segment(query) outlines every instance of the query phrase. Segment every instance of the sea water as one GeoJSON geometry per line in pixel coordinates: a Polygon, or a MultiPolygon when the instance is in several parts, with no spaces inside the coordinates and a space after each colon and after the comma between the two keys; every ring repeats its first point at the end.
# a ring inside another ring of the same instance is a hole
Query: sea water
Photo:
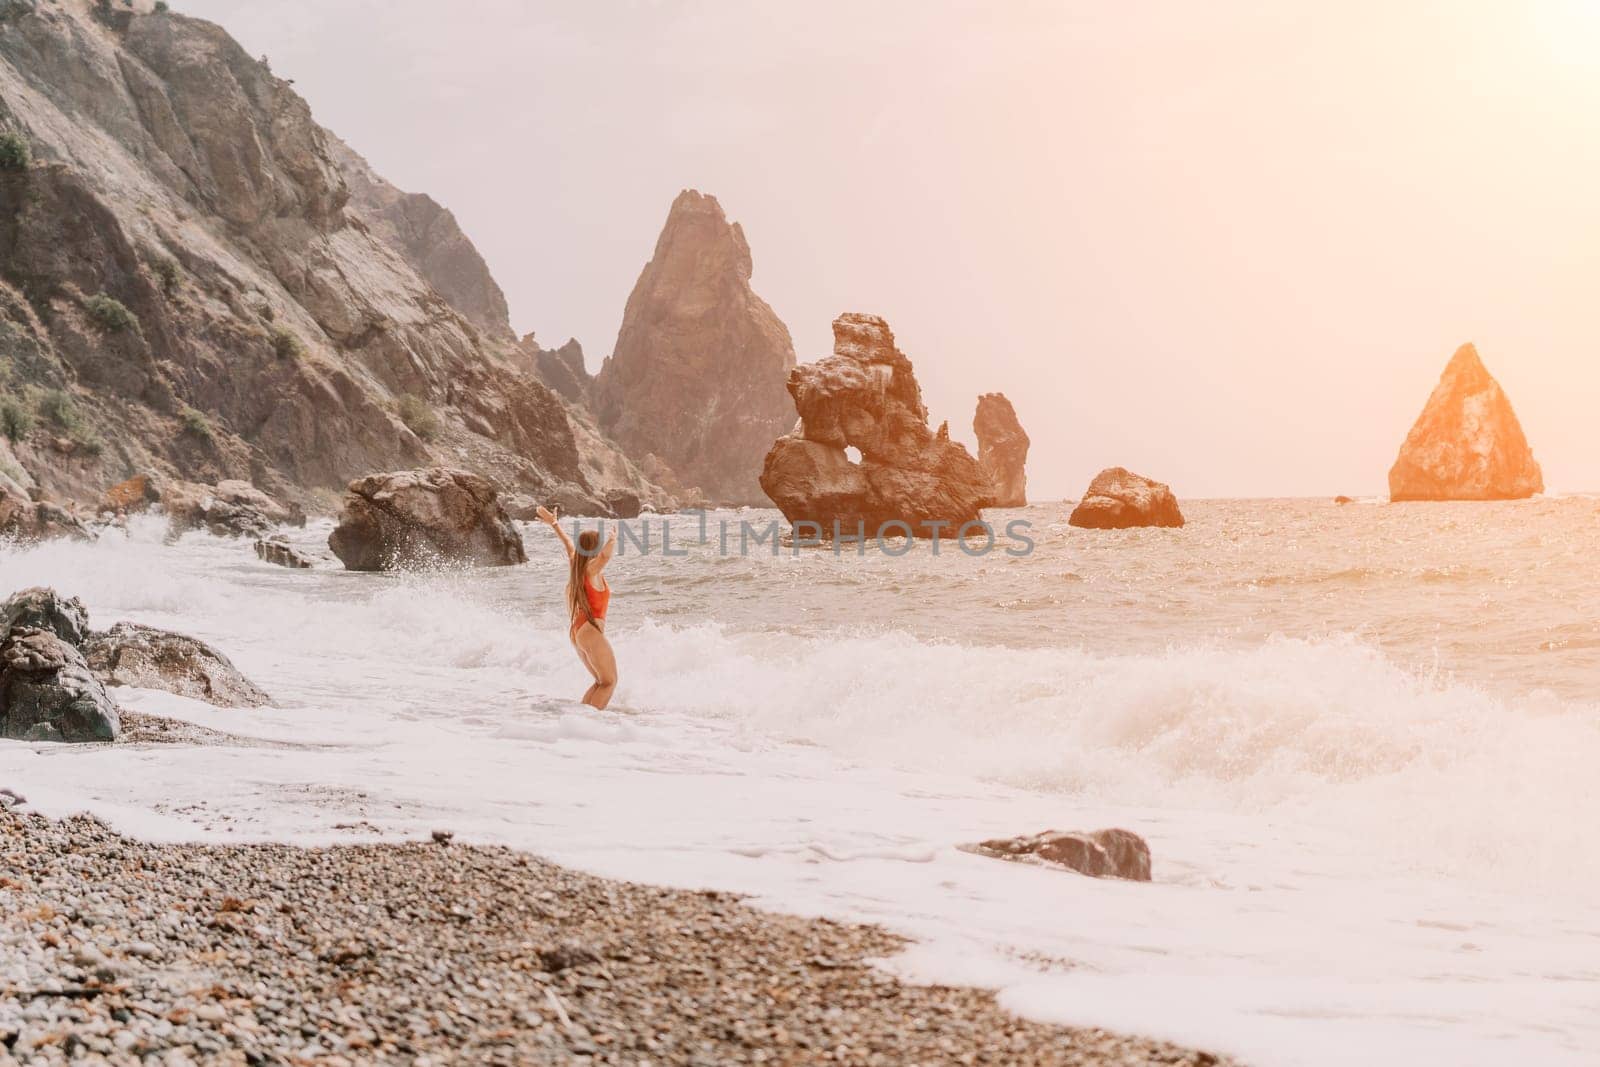
{"type": "MultiPolygon", "coordinates": [[[[65,746],[0,741],[0,779],[49,814],[93,810],[120,830],[157,840],[329,842],[396,839],[448,828],[464,841],[511,844],[605,876],[750,893],[762,907],[881,923],[915,940],[885,966],[912,980],[980,984],[1027,1017],[1149,1034],[1236,1054],[1258,1065],[1600,1063],[1600,697],[1600,502],[1569,497],[1507,504],[1386,505],[1293,501],[1186,501],[1187,528],[1093,533],[1067,527],[1065,505],[1043,505],[991,517],[1031,523],[1032,553],[973,555],[920,542],[904,555],[765,545],[722,553],[717,523],[774,519],[768,512],[712,513],[703,543],[695,518],[671,517],[673,553],[630,551],[613,561],[610,633],[622,672],[614,711],[574,705],[589,681],[566,638],[561,547],[544,527],[526,526],[527,567],[398,575],[286,570],[258,562],[247,543],[194,533],[169,546],[158,518],[94,543],[0,548],[0,592],[42,583],[83,598],[97,627],[124,619],[179,630],[212,642],[275,698],[269,708],[227,711],[155,691],[115,690],[123,705],[259,740],[259,745],[65,746]],[[994,836],[1110,826],[1142,833],[1155,855],[1153,884],[1106,881],[975,856],[956,846],[994,836]]],[[[315,550],[330,530],[324,521],[293,536],[315,550]]]]}

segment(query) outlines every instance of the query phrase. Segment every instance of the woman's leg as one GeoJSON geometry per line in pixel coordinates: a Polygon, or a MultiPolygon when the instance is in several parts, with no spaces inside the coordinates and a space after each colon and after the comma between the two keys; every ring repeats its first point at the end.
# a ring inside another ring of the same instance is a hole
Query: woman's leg
{"type": "Polygon", "coordinates": [[[585,621],[569,631],[569,637],[582,663],[596,681],[600,678],[599,672],[591,661],[589,654],[583,647],[578,638],[580,630],[594,628],[586,621],[585,621]]]}
{"type": "Polygon", "coordinates": [[[603,632],[591,624],[587,623],[579,629],[575,639],[596,680],[584,696],[582,702],[598,709],[605,709],[617,685],[618,675],[614,653],[603,632]]]}

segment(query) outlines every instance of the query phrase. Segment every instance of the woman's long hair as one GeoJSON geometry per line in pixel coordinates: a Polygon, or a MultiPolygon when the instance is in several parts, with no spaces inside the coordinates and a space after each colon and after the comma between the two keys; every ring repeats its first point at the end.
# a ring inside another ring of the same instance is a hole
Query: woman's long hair
{"type": "Polygon", "coordinates": [[[599,553],[599,534],[594,531],[584,531],[579,534],[571,560],[569,580],[566,590],[570,616],[575,620],[581,618],[592,624],[596,622],[585,587],[585,572],[587,565],[599,553]]]}

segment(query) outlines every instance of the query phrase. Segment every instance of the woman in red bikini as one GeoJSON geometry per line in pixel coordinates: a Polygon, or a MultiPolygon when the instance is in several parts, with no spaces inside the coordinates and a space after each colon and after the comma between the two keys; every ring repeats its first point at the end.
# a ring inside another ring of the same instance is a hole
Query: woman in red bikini
{"type": "Polygon", "coordinates": [[[603,547],[595,531],[581,531],[576,547],[558,523],[558,514],[540,506],[537,516],[553,529],[566,548],[570,567],[566,595],[571,621],[569,637],[595,681],[582,697],[582,702],[597,709],[605,709],[619,680],[614,653],[604,633],[604,623],[609,603],[610,591],[602,572],[615,551],[616,533],[614,528],[603,547]]]}

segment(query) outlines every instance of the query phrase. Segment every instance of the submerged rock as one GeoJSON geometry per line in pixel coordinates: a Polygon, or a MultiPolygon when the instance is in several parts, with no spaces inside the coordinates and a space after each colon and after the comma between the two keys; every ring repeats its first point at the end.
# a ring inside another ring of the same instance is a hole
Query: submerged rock
{"type": "Polygon", "coordinates": [[[456,563],[497,566],[526,563],[523,540],[500,503],[495,487],[478,475],[445,467],[370,475],[350,483],[338,526],[329,537],[329,546],[348,569],[373,571],[456,563]]]}
{"type": "Polygon", "coordinates": [[[1118,529],[1149,526],[1160,527],[1182,527],[1184,522],[1177,500],[1168,486],[1117,467],[1101,471],[1091,483],[1084,496],[1069,517],[1069,524],[1076,527],[1095,529],[1118,529]]]}
{"type": "Polygon", "coordinates": [[[716,198],[688,189],[675,199],[652,256],[630,294],[614,349],[595,378],[591,395],[600,427],[634,457],[652,453],[664,460],[686,486],[697,488],[715,502],[765,505],[758,483],[759,457],[794,420],[783,385],[796,360],[788,329],[750,286],[754,263],[741,226],[729,222],[716,198]]]}
{"type": "Polygon", "coordinates": [[[1026,485],[1025,464],[1031,441],[1018,420],[1011,402],[1002,393],[987,393],[979,397],[973,421],[973,428],[978,444],[978,462],[991,479],[995,487],[993,507],[1022,507],[1026,505],[1026,485]]]}
{"type": "Polygon", "coordinates": [[[964,847],[966,851],[998,858],[1057,866],[1095,877],[1114,877],[1138,881],[1151,881],[1151,857],[1148,845],[1139,835],[1120,829],[1106,829],[1090,833],[1047,831],[1039,834],[1005,839],[994,839],[964,847]]]}
{"type": "Polygon", "coordinates": [[[1522,499],[1544,491],[1542,473],[1509,401],[1497,381],[1490,375],[1470,342],[1457,349],[1403,444],[1389,475],[1391,501],[1488,500],[1522,499]]]}
{"type": "Polygon", "coordinates": [[[980,520],[980,509],[993,501],[993,482],[965,448],[949,439],[947,425],[931,432],[911,362],[897,347],[887,323],[878,316],[849,313],[834,320],[835,354],[798,367],[790,375],[788,386],[801,419],[799,427],[770,446],[761,475],[761,487],[792,523],[814,522],[830,537],[836,523],[841,534],[853,536],[862,528],[870,538],[884,530],[924,537],[954,537],[962,525],[980,520]],[[845,449],[859,449],[861,463],[852,462],[845,449]]]}
{"type": "Polygon", "coordinates": [[[25,626],[13,626],[0,644],[0,736],[20,740],[81,742],[114,741],[121,730],[118,709],[99,680],[92,674],[81,652],[52,631],[25,626]]]}
{"type": "Polygon", "coordinates": [[[123,621],[107,631],[90,633],[82,647],[88,667],[107,685],[157,689],[224,707],[255,707],[270,703],[270,697],[244,675],[221,652],[190,636],[123,621]]]}
{"type": "Polygon", "coordinates": [[[263,540],[257,540],[254,546],[255,554],[263,561],[291,569],[312,569],[315,565],[313,560],[289,544],[285,538],[273,537],[263,540]]]}

